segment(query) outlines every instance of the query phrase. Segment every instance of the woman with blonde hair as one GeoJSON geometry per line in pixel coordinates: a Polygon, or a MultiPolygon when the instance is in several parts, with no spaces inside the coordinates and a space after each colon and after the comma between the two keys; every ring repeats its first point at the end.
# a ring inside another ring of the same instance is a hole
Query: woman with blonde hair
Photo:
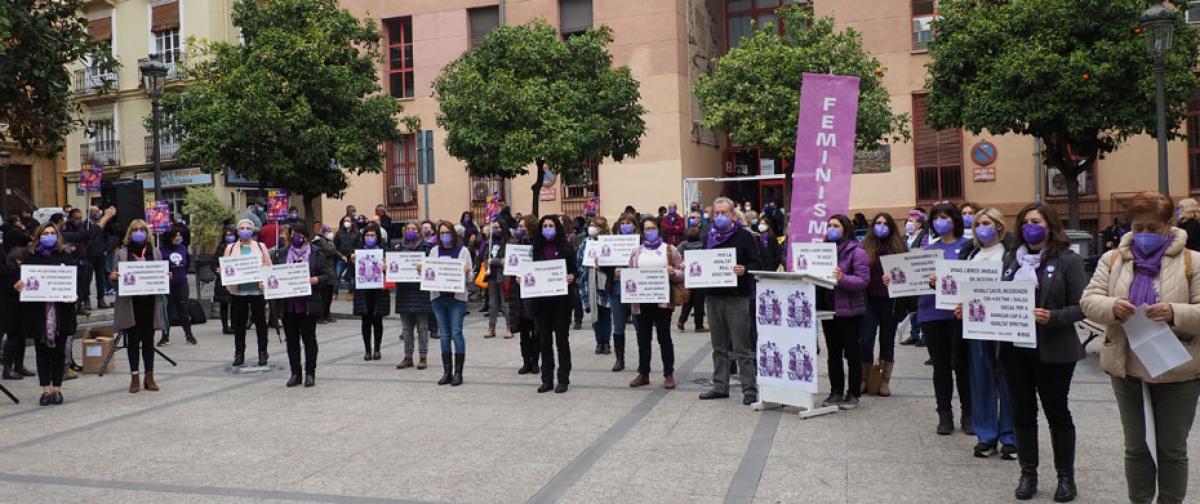
{"type": "MultiPolygon", "coordinates": [[[[110,278],[119,289],[114,314],[114,329],[125,331],[126,337],[126,346],[131,376],[130,393],[140,392],[139,373],[139,352],[144,365],[144,386],[147,391],[155,391],[160,390],[154,379],[154,353],[153,338],[154,332],[165,328],[162,313],[163,295],[125,295],[120,292],[119,264],[110,278]]],[[[154,246],[154,238],[146,222],[140,219],[136,219],[129,223],[121,248],[117,250],[115,259],[118,263],[134,261],[162,261],[161,252],[154,246]]]]}
{"type": "Polygon", "coordinates": [[[1184,503],[1189,478],[1187,440],[1196,413],[1197,399],[1200,394],[1200,347],[1195,340],[1200,333],[1200,255],[1183,247],[1191,237],[1170,225],[1172,209],[1169,197],[1157,192],[1147,191],[1135,195],[1130,204],[1131,232],[1123,237],[1117,250],[1102,256],[1080,302],[1086,318],[1106,325],[1106,331],[1100,359],[1101,366],[1110,377],[1124,433],[1125,470],[1129,502],[1152,503],[1157,492],[1159,503],[1184,503]],[[1170,324],[1174,334],[1189,354],[1189,360],[1169,370],[1152,373],[1131,347],[1123,324],[1141,310],[1150,320],[1170,324]],[[1153,410],[1156,446],[1147,445],[1144,408],[1147,403],[1153,410]]]}
{"type": "MultiPolygon", "coordinates": [[[[1187,233],[1186,248],[1195,251],[1200,251],[1200,206],[1194,198],[1187,198],[1179,201],[1178,206],[1179,213],[1177,227],[1182,229],[1187,233]]],[[[1113,245],[1119,245],[1119,240],[1118,243],[1113,245]]]]}

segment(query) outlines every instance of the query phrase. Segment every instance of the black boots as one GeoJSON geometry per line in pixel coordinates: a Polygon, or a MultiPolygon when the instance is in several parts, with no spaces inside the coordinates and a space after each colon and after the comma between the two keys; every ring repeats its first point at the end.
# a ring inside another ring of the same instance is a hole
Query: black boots
{"type": "Polygon", "coordinates": [[[302,381],[300,374],[292,374],[286,384],[286,387],[290,388],[295,387],[300,385],[302,381]]]}
{"type": "Polygon", "coordinates": [[[444,371],[442,378],[438,380],[438,385],[445,385],[450,384],[453,378],[453,370],[452,353],[442,353],[442,360],[444,371]]]}
{"type": "Polygon", "coordinates": [[[465,357],[465,354],[461,353],[454,354],[455,368],[453,376],[450,385],[453,386],[460,386],[463,382],[462,374],[465,357]]]}
{"type": "Polygon", "coordinates": [[[624,360],[625,352],[625,335],[613,335],[613,341],[615,356],[615,362],[611,372],[619,372],[625,369],[625,364],[624,360]]]}
{"type": "Polygon", "coordinates": [[[1038,434],[1036,428],[1016,428],[1014,433],[1017,440],[1020,471],[1020,478],[1014,494],[1017,500],[1029,500],[1037,493],[1037,468],[1039,464],[1038,434]]]}
{"type": "Polygon", "coordinates": [[[1074,427],[1067,429],[1051,429],[1051,438],[1054,455],[1055,468],[1058,476],[1058,484],[1053,500],[1062,503],[1073,501],[1077,495],[1077,491],[1074,479],[1074,466],[1076,437],[1074,427]]]}
{"type": "Polygon", "coordinates": [[[264,351],[260,351],[258,354],[258,366],[266,366],[268,362],[268,353],[264,351]]]}
{"type": "Polygon", "coordinates": [[[244,356],[244,352],[235,352],[235,356],[232,365],[235,367],[243,365],[245,360],[244,356]]]}
{"type": "Polygon", "coordinates": [[[5,363],[3,367],[3,371],[2,378],[5,380],[19,380],[25,378],[13,368],[15,367],[9,363],[5,363]]]}
{"type": "Polygon", "coordinates": [[[954,421],[952,412],[938,412],[939,420],[936,431],[938,435],[949,435],[953,433],[954,429],[954,421]]]}

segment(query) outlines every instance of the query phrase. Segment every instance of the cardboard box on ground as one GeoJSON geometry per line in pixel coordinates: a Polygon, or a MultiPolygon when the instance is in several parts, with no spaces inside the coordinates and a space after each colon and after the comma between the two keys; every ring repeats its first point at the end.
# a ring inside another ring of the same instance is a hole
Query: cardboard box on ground
{"type": "MultiPolygon", "coordinates": [[[[83,357],[83,373],[88,374],[99,374],[104,359],[112,347],[114,339],[114,332],[112,327],[106,328],[89,328],[84,331],[82,343],[83,357]]],[[[115,368],[115,359],[111,359],[105,372],[112,372],[115,368]]]]}

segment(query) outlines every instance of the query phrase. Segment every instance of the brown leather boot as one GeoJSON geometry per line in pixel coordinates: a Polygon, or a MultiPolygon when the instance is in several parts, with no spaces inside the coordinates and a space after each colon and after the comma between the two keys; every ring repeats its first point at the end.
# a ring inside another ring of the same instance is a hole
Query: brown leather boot
{"type": "Polygon", "coordinates": [[[665,377],[663,385],[665,389],[676,389],[677,383],[673,376],[665,377]]]}
{"type": "Polygon", "coordinates": [[[646,385],[650,383],[647,375],[643,374],[639,374],[629,383],[629,387],[638,387],[646,385]]]}
{"type": "Polygon", "coordinates": [[[413,361],[411,357],[406,357],[402,359],[400,364],[395,367],[398,369],[404,369],[408,368],[413,367],[413,361]]]}
{"type": "Polygon", "coordinates": [[[131,383],[129,387],[129,393],[137,393],[140,391],[141,385],[138,374],[131,374],[131,383]]]}
{"type": "Polygon", "coordinates": [[[882,362],[881,369],[881,379],[879,387],[878,394],[881,397],[887,397],[892,395],[890,387],[890,380],[892,375],[894,363],[892,362],[882,362]]]}
{"type": "Polygon", "coordinates": [[[882,380],[882,368],[880,363],[875,363],[868,367],[867,382],[867,392],[871,394],[878,394],[879,392],[882,380]]]}
{"type": "Polygon", "coordinates": [[[427,358],[425,357],[420,357],[417,366],[416,366],[418,370],[423,370],[427,368],[428,367],[427,358]]]}
{"type": "Polygon", "coordinates": [[[158,391],[159,389],[155,381],[153,373],[149,372],[145,374],[144,383],[144,388],[148,391],[158,391]]]}
{"type": "Polygon", "coordinates": [[[870,373],[871,368],[871,364],[867,363],[861,364],[862,368],[860,390],[860,395],[866,395],[868,392],[868,384],[870,373]]]}

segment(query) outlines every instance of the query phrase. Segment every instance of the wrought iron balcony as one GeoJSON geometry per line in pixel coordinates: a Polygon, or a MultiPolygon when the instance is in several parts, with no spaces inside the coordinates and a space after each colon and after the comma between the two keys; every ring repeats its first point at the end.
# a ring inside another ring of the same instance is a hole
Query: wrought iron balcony
{"type": "MultiPolygon", "coordinates": [[[[160,162],[163,162],[175,159],[180,146],[179,140],[160,134],[159,145],[160,162]]],[[[153,135],[147,135],[144,139],[144,150],[146,163],[153,163],[153,135]]]]}
{"type": "Polygon", "coordinates": [[[119,89],[119,74],[116,68],[90,67],[86,67],[75,71],[74,80],[76,94],[87,94],[105,91],[115,91],[119,89]]]}
{"type": "Polygon", "coordinates": [[[120,159],[120,141],[99,141],[95,142],[84,143],[80,145],[80,159],[81,165],[90,166],[97,164],[104,166],[117,166],[121,164],[120,159]]]}

